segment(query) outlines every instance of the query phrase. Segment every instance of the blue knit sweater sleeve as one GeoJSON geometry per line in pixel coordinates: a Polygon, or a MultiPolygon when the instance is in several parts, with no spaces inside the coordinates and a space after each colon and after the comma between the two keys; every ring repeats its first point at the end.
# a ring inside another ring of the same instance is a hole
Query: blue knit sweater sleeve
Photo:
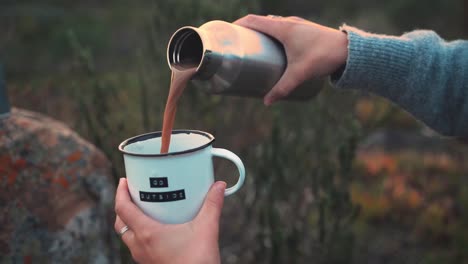
{"type": "Polygon", "coordinates": [[[443,135],[468,137],[468,41],[459,40],[447,42],[442,39],[433,31],[419,30],[408,33],[399,37],[371,34],[349,26],[343,26],[342,30],[348,33],[348,57],[346,66],[342,74],[336,79],[332,78],[332,84],[337,88],[365,90],[386,98],[398,105],[429,126],[443,135]]]}

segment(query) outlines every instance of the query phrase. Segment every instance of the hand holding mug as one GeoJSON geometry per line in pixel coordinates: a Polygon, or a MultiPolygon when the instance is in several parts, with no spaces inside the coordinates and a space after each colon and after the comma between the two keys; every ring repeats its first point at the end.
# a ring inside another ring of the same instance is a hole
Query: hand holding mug
{"type": "Polygon", "coordinates": [[[223,182],[216,182],[210,189],[199,213],[192,221],[182,224],[163,224],[154,220],[143,213],[131,200],[126,179],[122,178],[117,189],[115,209],[117,214],[115,225],[115,229],[119,234],[123,228],[128,226],[128,230],[121,235],[123,241],[128,246],[135,261],[139,263],[158,263],[162,264],[169,263],[220,263],[220,259],[218,241],[219,221],[224,199],[224,192],[226,184],[223,182]]]}
{"type": "Polygon", "coordinates": [[[209,133],[191,130],[173,130],[169,152],[164,154],[160,154],[161,140],[161,132],[156,132],[137,136],[126,140],[120,144],[119,149],[124,155],[125,168],[128,179],[121,179],[116,194],[115,210],[117,215],[115,225],[115,229],[130,250],[134,259],[140,263],[220,263],[220,259],[218,242],[219,222],[224,197],[234,193],[242,186],[245,176],[245,168],[238,156],[228,150],[211,147],[215,138],[209,133]],[[214,182],[213,164],[211,159],[215,156],[230,160],[236,165],[239,175],[238,182],[227,190],[224,182],[214,182]]]}

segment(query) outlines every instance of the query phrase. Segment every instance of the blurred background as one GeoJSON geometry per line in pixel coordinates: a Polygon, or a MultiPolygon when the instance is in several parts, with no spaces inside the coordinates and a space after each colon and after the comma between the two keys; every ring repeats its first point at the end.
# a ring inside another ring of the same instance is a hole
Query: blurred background
{"type": "MultiPolygon", "coordinates": [[[[468,148],[460,142],[439,136],[406,113],[383,99],[357,92],[335,90],[324,82],[324,89],[316,98],[304,103],[281,103],[269,108],[264,107],[261,100],[207,95],[189,85],[179,104],[175,128],[199,129],[214,134],[216,138],[215,146],[231,149],[243,159],[247,169],[247,181],[240,193],[226,199],[222,220],[220,244],[223,263],[468,263],[468,148]]],[[[166,46],[170,36],[179,27],[187,25],[198,26],[212,19],[231,21],[249,13],[299,16],[335,28],[345,23],[376,33],[399,35],[414,29],[433,29],[447,40],[468,37],[468,0],[402,0],[382,1],[360,0],[289,0],[215,0],[142,0],[60,1],[2,0],[0,4],[0,61],[5,67],[9,95],[13,106],[43,113],[62,121],[105,152],[112,163],[115,180],[124,176],[122,156],[116,149],[120,142],[131,136],[161,129],[163,111],[170,80],[170,71],[166,62],[166,46]]],[[[233,164],[216,160],[216,176],[232,184],[235,177],[233,164]]],[[[122,245],[121,253],[124,262],[131,262],[128,250],[122,245]]]]}

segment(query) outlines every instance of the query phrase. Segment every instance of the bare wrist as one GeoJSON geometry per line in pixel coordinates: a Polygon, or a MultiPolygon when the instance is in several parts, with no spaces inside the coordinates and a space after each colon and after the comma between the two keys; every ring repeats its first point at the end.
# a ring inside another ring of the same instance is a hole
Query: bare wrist
{"type": "Polygon", "coordinates": [[[337,46],[334,53],[334,63],[333,61],[334,66],[330,75],[332,80],[336,80],[340,78],[344,71],[346,67],[346,65],[348,54],[348,40],[346,32],[336,30],[336,34],[336,42],[337,46]]]}
{"type": "Polygon", "coordinates": [[[337,44],[338,46],[336,51],[337,53],[337,68],[336,70],[343,67],[346,63],[348,55],[348,42],[347,33],[342,31],[337,31],[337,44]]]}

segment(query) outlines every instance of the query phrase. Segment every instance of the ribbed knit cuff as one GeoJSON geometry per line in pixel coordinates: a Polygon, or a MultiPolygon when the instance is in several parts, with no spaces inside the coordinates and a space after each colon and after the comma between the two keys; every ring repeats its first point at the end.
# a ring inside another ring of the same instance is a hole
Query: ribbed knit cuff
{"type": "Polygon", "coordinates": [[[411,62],[415,49],[409,40],[401,37],[395,37],[368,33],[350,26],[344,25],[339,29],[346,32],[348,36],[348,56],[345,69],[341,75],[331,75],[331,84],[338,88],[349,89],[357,89],[364,90],[376,93],[380,95],[387,96],[392,92],[392,87],[404,87],[405,85],[407,76],[411,69],[411,62]]]}

